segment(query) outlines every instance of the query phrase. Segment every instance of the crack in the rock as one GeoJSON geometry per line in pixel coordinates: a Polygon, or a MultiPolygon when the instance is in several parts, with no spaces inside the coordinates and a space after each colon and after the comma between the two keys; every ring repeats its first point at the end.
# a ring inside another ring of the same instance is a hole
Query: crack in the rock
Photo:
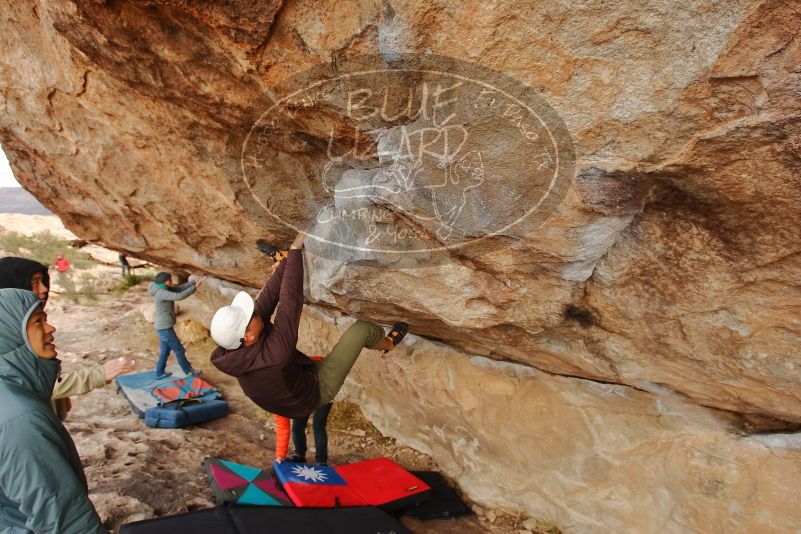
{"type": "Polygon", "coordinates": [[[51,116],[56,122],[58,126],[57,131],[62,133],[63,127],[55,112],[55,108],[54,106],[53,99],[58,91],[56,87],[51,88],[46,97],[47,98],[51,116]]]}
{"type": "Polygon", "coordinates": [[[798,251],[793,251],[780,257],[761,264],[755,266],[744,271],[746,273],[772,266],[772,265],[783,262],[789,258],[792,258],[796,256],[801,255],[801,250],[796,250],[798,251]]]}
{"type": "Polygon", "coordinates": [[[798,34],[794,32],[791,34],[791,38],[774,51],[766,55],[764,59],[770,58],[776,55],[780,54],[785,50],[786,50],[788,46],[794,42],[798,34]]]}
{"type": "Polygon", "coordinates": [[[79,98],[84,95],[87,89],[89,72],[90,74],[91,70],[86,70],[83,75],[83,80],[81,89],[77,92],[75,96],[79,98]]]}
{"type": "MultiPolygon", "coordinates": [[[[663,390],[679,397],[686,402],[733,418],[732,424],[742,437],[762,434],[779,430],[797,431],[801,429],[801,422],[787,420],[760,413],[740,412],[715,406],[698,401],[689,395],[673,388],[666,383],[652,383],[663,390]],[[771,430],[764,429],[769,426],[771,430]]],[[[549,376],[566,378],[607,385],[619,386],[632,389],[656,397],[656,393],[646,388],[637,386],[633,384],[599,379],[568,373],[560,373],[547,370],[530,363],[507,359],[503,357],[499,358],[492,357],[501,354],[493,351],[488,358],[511,365],[534,369],[549,376]]],[[[466,353],[466,351],[443,340],[434,341],[466,353]]],[[[417,336],[429,340],[426,336],[419,335],[417,336]]]]}
{"type": "MultiPolygon", "coordinates": [[[[267,46],[272,39],[278,26],[279,26],[290,0],[284,0],[273,16],[272,22],[265,37],[261,43],[254,49],[252,54],[254,58],[260,58],[263,54],[267,46]]],[[[259,59],[257,65],[261,62],[259,59]]]]}
{"type": "Polygon", "coordinates": [[[582,289],[583,293],[580,302],[586,297],[587,285],[593,279],[597,273],[600,262],[607,257],[626,231],[627,231],[631,228],[635,221],[638,221],[641,214],[644,208],[639,212],[632,215],[626,226],[616,233],[612,242],[603,253],[603,254],[594,261],[593,270],[583,283],[582,289]]]}

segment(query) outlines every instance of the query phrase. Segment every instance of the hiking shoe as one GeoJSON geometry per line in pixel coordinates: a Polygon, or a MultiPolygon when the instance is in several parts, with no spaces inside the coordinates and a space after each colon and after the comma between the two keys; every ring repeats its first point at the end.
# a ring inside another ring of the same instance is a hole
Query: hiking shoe
{"type": "Polygon", "coordinates": [[[201,374],[204,372],[201,370],[197,370],[193,369],[185,373],[188,376],[193,376],[191,377],[203,375],[201,374]]]}
{"type": "MultiPolygon", "coordinates": [[[[392,344],[392,348],[396,347],[404,338],[408,332],[408,324],[403,322],[399,322],[394,324],[392,330],[388,333],[386,337],[392,344]]],[[[384,351],[385,355],[389,349],[384,351]]]]}
{"type": "Polygon", "coordinates": [[[276,247],[266,241],[262,239],[256,241],[256,246],[259,251],[271,257],[274,262],[278,262],[282,260],[286,255],[276,247]]]}
{"type": "Polygon", "coordinates": [[[173,375],[172,374],[171,372],[165,372],[161,374],[156,373],[156,378],[159,379],[165,378],[173,375]]]}
{"type": "Polygon", "coordinates": [[[296,454],[293,454],[285,459],[285,461],[293,463],[306,463],[306,459],[305,456],[300,456],[296,454]]]}

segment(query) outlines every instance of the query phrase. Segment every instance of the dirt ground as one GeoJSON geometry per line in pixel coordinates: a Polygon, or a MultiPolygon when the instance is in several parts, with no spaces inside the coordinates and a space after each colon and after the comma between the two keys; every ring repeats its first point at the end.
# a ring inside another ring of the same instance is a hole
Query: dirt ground
{"type": "MultiPolygon", "coordinates": [[[[77,445],[89,480],[91,497],[107,527],[115,531],[126,522],[178,513],[213,506],[213,497],[201,467],[202,459],[211,456],[255,466],[271,466],[274,456],[274,428],[272,418],[244,397],[236,381],[213,368],[207,360],[213,346],[211,339],[195,336],[202,339],[187,344],[188,356],[193,365],[204,370],[204,377],[221,390],[230,404],[231,412],[227,417],[187,429],[153,429],[146,427],[112,385],[75,398],[66,425],[77,445]]],[[[51,323],[57,327],[56,342],[64,369],[71,369],[125,355],[138,358],[138,370],[154,368],[158,343],[154,330],[143,314],[152,304],[143,284],[132,288],[117,298],[100,299],[101,304],[81,307],[55,294],[48,306],[51,323]]],[[[357,406],[337,401],[329,422],[329,463],[338,464],[383,456],[391,458],[410,470],[437,470],[431,458],[382,436],[362,415],[357,406]]],[[[402,518],[403,523],[416,533],[484,533],[526,532],[519,519],[494,511],[474,507],[478,515],[452,520],[419,521],[402,518]]],[[[309,435],[309,445],[313,450],[313,438],[309,435]]]]}

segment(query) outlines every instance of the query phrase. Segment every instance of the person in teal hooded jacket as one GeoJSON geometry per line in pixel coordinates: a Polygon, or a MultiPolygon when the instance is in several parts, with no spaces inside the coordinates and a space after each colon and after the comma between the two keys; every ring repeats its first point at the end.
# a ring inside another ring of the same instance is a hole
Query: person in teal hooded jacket
{"type": "Polygon", "coordinates": [[[17,289],[0,289],[0,532],[16,534],[30,533],[77,534],[106,533],[99,517],[88,497],[88,486],[76,448],[69,434],[50,407],[50,396],[60,369],[53,337],[55,330],[47,321],[41,302],[33,292],[17,289]]]}

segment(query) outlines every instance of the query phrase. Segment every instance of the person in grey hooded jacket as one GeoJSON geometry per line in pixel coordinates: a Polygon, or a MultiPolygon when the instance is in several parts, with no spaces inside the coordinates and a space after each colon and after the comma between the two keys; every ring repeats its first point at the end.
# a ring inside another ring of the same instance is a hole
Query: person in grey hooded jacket
{"type": "Polygon", "coordinates": [[[155,301],[154,325],[160,340],[160,354],[156,367],[156,375],[158,379],[170,375],[165,370],[170,351],[174,352],[177,360],[183,372],[188,375],[199,375],[202,371],[195,371],[186,358],[184,347],[174,331],[175,319],[174,302],[188,297],[195,292],[200,282],[190,282],[176,286],[172,286],[172,278],[170,274],[165,272],[159,272],[152,283],[148,286],[148,291],[155,301]]]}
{"type": "MultiPolygon", "coordinates": [[[[121,374],[132,371],[136,360],[124,358],[121,360],[116,358],[101,365],[95,365],[85,366],[76,370],[61,373],[57,380],[52,392],[51,407],[61,420],[65,419],[71,406],[70,397],[87,393],[93,389],[102,387],[121,374]]],[[[1,257],[0,262],[0,289],[9,288],[23,289],[33,291],[45,307],[48,300],[50,289],[50,279],[47,266],[31,259],[19,257],[1,257]]]]}
{"type": "Polygon", "coordinates": [[[88,487],[79,456],[71,437],[50,407],[50,398],[60,367],[53,339],[54,328],[49,324],[41,302],[33,292],[17,289],[0,289],[0,532],[23,533],[86,534],[106,532],[88,496],[88,487]]]}

